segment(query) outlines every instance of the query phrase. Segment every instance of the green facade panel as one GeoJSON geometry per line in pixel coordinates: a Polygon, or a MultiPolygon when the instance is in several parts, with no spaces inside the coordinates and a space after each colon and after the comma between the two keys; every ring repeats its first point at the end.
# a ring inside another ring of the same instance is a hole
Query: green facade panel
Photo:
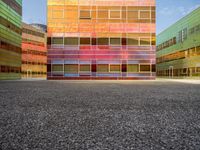
{"type": "Polygon", "coordinates": [[[178,77],[200,77],[200,7],[195,10],[181,19],[177,22],[165,30],[157,36],[157,70],[157,75],[159,76],[178,77]]]}
{"type": "Polygon", "coordinates": [[[0,80],[4,80],[9,79],[9,80],[16,79],[20,79],[21,77],[21,42],[22,40],[21,35],[22,15],[21,17],[22,11],[22,0],[11,0],[13,1],[8,0],[8,1],[4,0],[0,0],[0,20],[1,18],[0,25],[0,80]]]}

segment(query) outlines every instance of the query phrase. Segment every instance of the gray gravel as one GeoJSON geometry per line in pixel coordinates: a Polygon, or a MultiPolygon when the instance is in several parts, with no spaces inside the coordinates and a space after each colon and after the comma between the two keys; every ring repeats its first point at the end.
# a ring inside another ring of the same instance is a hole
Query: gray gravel
{"type": "Polygon", "coordinates": [[[200,85],[186,84],[182,83],[155,81],[157,82],[149,81],[146,82],[142,81],[2,81],[0,84],[0,150],[7,150],[82,150],[86,149],[91,150],[127,150],[131,149],[148,150],[150,149],[155,150],[169,149],[180,150],[200,150],[200,85]]]}

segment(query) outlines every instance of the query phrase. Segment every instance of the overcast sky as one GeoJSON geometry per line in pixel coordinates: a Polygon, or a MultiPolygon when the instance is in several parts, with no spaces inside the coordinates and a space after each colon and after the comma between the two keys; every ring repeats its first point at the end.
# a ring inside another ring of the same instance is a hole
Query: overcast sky
{"type": "MultiPolygon", "coordinates": [[[[165,29],[170,25],[171,25],[190,12],[200,6],[200,0],[157,0],[157,34],[164,30],[165,29]]],[[[27,23],[39,23],[46,24],[46,0],[23,0],[23,21],[27,23]]]]}

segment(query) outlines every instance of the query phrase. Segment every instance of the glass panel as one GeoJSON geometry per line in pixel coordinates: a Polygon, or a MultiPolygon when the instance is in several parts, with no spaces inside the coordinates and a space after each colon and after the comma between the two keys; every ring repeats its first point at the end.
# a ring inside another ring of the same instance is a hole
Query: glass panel
{"type": "Polygon", "coordinates": [[[63,65],[52,65],[52,71],[63,71],[63,65]]]}
{"type": "Polygon", "coordinates": [[[64,72],[67,73],[78,73],[78,65],[74,64],[65,64],[64,67],[64,72]]]}
{"type": "Polygon", "coordinates": [[[150,65],[140,65],[140,71],[143,72],[150,72],[151,70],[150,69],[150,65]]]}
{"type": "Polygon", "coordinates": [[[79,41],[78,38],[72,37],[65,37],[64,42],[65,45],[78,45],[79,42],[77,41],[79,41]]]}
{"type": "Polygon", "coordinates": [[[121,66],[119,65],[110,65],[110,72],[121,72],[121,66]]]}
{"type": "Polygon", "coordinates": [[[63,44],[63,37],[53,37],[52,40],[52,44],[63,44]]]}
{"type": "Polygon", "coordinates": [[[98,38],[98,45],[109,45],[109,39],[107,38],[98,38]]]}
{"type": "Polygon", "coordinates": [[[110,45],[121,45],[121,39],[119,38],[110,38],[110,45]]]}
{"type": "Polygon", "coordinates": [[[113,19],[117,19],[121,18],[121,14],[120,13],[122,12],[118,11],[110,11],[110,18],[113,19]]]}
{"type": "Polygon", "coordinates": [[[88,10],[81,10],[80,13],[80,19],[91,19],[91,12],[88,10]]]}
{"type": "Polygon", "coordinates": [[[138,43],[138,39],[134,38],[128,38],[128,45],[140,45],[138,43]]]}
{"type": "Polygon", "coordinates": [[[140,38],[140,45],[150,45],[150,38],[140,38]]]}
{"type": "Polygon", "coordinates": [[[138,11],[128,11],[128,19],[137,19],[138,17],[138,11]]]}
{"type": "Polygon", "coordinates": [[[140,18],[143,19],[150,19],[150,12],[148,11],[140,11],[140,18]]]}
{"type": "Polygon", "coordinates": [[[130,72],[139,72],[139,68],[137,64],[128,64],[127,67],[128,68],[127,71],[130,72]]]}
{"type": "Polygon", "coordinates": [[[98,11],[98,18],[101,19],[108,19],[108,11],[104,10],[106,11],[98,11]]]}
{"type": "Polygon", "coordinates": [[[83,72],[90,72],[91,71],[90,66],[91,65],[80,65],[80,71],[83,72]]]}
{"type": "Polygon", "coordinates": [[[101,73],[105,72],[109,72],[109,66],[106,64],[100,64],[98,65],[97,66],[97,72],[103,72],[101,73]]]}
{"type": "Polygon", "coordinates": [[[91,44],[90,39],[91,38],[80,38],[80,45],[90,45],[91,44]]]}

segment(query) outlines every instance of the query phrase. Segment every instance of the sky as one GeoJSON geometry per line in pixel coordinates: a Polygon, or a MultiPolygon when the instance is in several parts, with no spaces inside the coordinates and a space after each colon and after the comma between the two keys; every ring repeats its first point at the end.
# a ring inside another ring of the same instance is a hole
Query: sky
{"type": "MultiPolygon", "coordinates": [[[[186,15],[190,12],[198,7],[200,7],[200,0],[157,0],[157,35],[168,27],[173,24],[186,15]]],[[[46,0],[23,0],[23,21],[27,23],[37,23],[46,24],[46,0]]]]}

